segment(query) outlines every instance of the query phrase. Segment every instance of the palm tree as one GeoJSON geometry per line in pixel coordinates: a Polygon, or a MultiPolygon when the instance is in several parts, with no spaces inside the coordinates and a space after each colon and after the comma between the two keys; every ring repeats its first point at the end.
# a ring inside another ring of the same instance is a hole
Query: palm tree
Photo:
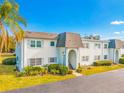
{"type": "Polygon", "coordinates": [[[4,47],[6,52],[7,50],[8,52],[7,48],[8,50],[9,38],[9,33],[12,33],[14,35],[16,42],[20,42],[22,39],[24,35],[24,32],[20,25],[20,24],[24,24],[22,25],[26,26],[26,22],[19,14],[19,5],[13,0],[4,0],[0,5],[0,47],[1,51],[0,51],[1,53],[4,47]]]}

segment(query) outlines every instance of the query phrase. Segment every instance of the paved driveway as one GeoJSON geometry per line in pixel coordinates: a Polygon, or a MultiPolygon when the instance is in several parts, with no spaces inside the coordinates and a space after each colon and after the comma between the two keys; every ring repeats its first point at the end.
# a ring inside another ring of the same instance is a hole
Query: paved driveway
{"type": "Polygon", "coordinates": [[[16,90],[8,92],[5,93],[124,93],[124,69],[120,69],[122,70],[117,70],[109,72],[107,72],[95,75],[83,77],[83,76],[77,78],[64,81],[60,82],[53,83],[44,85],[36,86],[28,88],[16,90]]]}

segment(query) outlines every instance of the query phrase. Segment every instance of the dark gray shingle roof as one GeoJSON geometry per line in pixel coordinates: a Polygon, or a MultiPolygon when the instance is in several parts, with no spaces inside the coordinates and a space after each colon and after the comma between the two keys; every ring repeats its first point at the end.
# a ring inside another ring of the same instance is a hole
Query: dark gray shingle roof
{"type": "Polygon", "coordinates": [[[65,32],[60,34],[59,33],[57,43],[57,47],[61,47],[74,48],[83,47],[82,41],[80,35],[75,33],[67,32],[65,32]]]}
{"type": "Polygon", "coordinates": [[[124,46],[124,41],[123,41],[116,39],[111,39],[109,43],[109,48],[123,48],[124,46]]]}

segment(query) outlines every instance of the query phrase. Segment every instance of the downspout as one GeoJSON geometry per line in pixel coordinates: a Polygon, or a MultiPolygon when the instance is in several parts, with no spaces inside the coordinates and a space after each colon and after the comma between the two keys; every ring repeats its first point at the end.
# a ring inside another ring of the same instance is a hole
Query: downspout
{"type": "MultiPolygon", "coordinates": [[[[80,47],[79,50],[79,66],[81,64],[80,59],[80,47]]],[[[77,66],[77,68],[78,68],[78,67],[77,66]]]]}
{"type": "MultiPolygon", "coordinates": [[[[65,48],[65,63],[66,67],[67,65],[66,58],[67,60],[66,55],[66,46],[65,48]]],[[[63,58],[63,60],[64,60],[64,59],[63,58]]]]}
{"type": "Polygon", "coordinates": [[[24,68],[24,38],[23,41],[23,58],[22,56],[23,60],[23,70],[24,68]]]}
{"type": "Polygon", "coordinates": [[[104,44],[103,46],[103,40],[102,42],[102,60],[104,60],[103,52],[103,48],[104,44]]]}
{"type": "Polygon", "coordinates": [[[115,64],[115,57],[114,48],[113,51],[113,61],[115,64]]]}

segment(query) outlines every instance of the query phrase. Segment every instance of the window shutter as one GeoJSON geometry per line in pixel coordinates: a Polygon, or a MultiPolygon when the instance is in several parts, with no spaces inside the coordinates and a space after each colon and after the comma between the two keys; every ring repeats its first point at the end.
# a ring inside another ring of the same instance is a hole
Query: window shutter
{"type": "Polygon", "coordinates": [[[48,63],[50,63],[50,58],[48,58],[48,63]]]}
{"type": "Polygon", "coordinates": [[[31,40],[28,40],[27,42],[27,46],[29,49],[31,42],[31,40]]]}

